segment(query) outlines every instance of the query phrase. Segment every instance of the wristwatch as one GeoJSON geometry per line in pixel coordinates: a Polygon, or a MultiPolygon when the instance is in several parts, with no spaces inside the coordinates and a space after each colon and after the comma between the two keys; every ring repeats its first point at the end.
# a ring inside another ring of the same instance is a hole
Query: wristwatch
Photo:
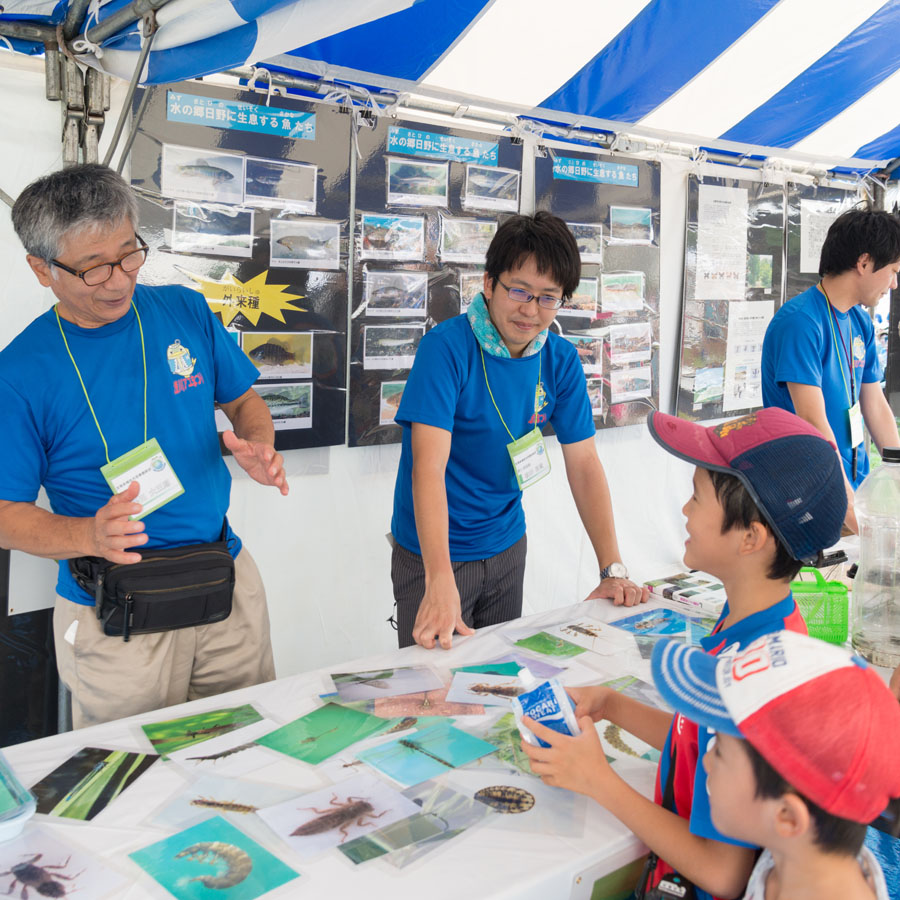
{"type": "Polygon", "coordinates": [[[599,574],[601,582],[607,578],[628,578],[628,573],[627,568],[620,562],[614,562],[601,569],[599,574]]]}

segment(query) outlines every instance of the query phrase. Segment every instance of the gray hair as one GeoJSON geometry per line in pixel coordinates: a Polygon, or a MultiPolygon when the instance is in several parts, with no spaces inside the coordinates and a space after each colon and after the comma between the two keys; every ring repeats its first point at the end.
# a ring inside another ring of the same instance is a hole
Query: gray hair
{"type": "Polygon", "coordinates": [[[68,232],[76,229],[97,230],[116,227],[127,219],[137,228],[138,218],[138,206],[136,196],[128,184],[113,169],[97,164],[84,164],[66,168],[35,180],[22,191],[12,208],[12,223],[19,238],[29,254],[50,262],[59,255],[61,243],[68,232]]]}

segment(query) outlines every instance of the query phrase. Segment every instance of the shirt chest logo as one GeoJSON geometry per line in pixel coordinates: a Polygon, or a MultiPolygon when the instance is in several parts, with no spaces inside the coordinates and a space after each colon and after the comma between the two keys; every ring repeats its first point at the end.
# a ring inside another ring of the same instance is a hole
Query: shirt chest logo
{"type": "Polygon", "coordinates": [[[853,356],[855,365],[861,365],[865,357],[865,346],[862,337],[857,335],[853,339],[853,356]]]}
{"type": "Polygon", "coordinates": [[[176,340],[167,348],[167,360],[169,368],[173,375],[182,378],[192,375],[196,362],[196,358],[191,357],[189,349],[181,344],[180,340],[176,340]]]}

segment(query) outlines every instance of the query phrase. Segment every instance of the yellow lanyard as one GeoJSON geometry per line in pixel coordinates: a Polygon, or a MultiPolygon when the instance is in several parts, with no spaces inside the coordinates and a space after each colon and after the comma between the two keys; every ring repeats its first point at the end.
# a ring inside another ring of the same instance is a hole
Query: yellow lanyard
{"type": "MultiPolygon", "coordinates": [[[[820,283],[819,287],[825,297],[835,349],[838,359],[844,385],[848,395],[848,401],[851,408],[855,403],[855,383],[853,372],[852,360],[849,352],[844,344],[842,333],[839,346],[836,332],[832,307],[823,286],[820,283]],[[843,361],[841,355],[841,349],[843,349],[848,359],[848,365],[850,369],[849,379],[843,369],[843,361]]],[[[848,325],[850,332],[850,343],[851,349],[853,344],[852,323],[848,315],[848,325]]]]}
{"type": "MultiPolygon", "coordinates": [[[[82,377],[69,346],[61,323],[57,304],[54,309],[62,338],[69,356],[77,375],[96,426],[104,446],[107,463],[110,463],[109,452],[107,442],[100,426],[82,377]]],[[[143,396],[144,404],[144,444],[147,440],[147,379],[146,356],[144,337],[141,320],[136,306],[132,299],[131,306],[135,312],[140,332],[143,358],[144,392],[143,396]]]]}
{"type": "MultiPolygon", "coordinates": [[[[495,409],[501,422],[509,435],[512,441],[516,440],[506,423],[501,413],[491,390],[487,375],[483,349],[479,343],[479,347],[481,354],[485,382],[490,396],[495,409]]],[[[541,407],[538,402],[538,392],[541,387],[541,381],[542,351],[538,351],[539,357],[539,366],[538,381],[536,386],[534,403],[535,423],[535,428],[537,425],[536,417],[541,407]]]]}

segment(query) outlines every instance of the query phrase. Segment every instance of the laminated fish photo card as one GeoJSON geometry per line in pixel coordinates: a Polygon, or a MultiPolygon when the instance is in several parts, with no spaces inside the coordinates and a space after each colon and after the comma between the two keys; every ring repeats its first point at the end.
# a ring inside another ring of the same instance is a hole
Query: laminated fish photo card
{"type": "Polygon", "coordinates": [[[90,821],[159,759],[158,755],[90,747],[78,751],[30,788],[37,800],[37,811],[46,815],[90,821]]]}
{"type": "Polygon", "coordinates": [[[651,342],[652,338],[650,321],[644,321],[610,326],[609,334],[610,342],[610,359],[612,366],[651,360],[651,342]]]}
{"type": "Polygon", "coordinates": [[[340,223],[318,219],[272,218],[270,222],[270,268],[340,269],[340,223]]]}
{"type": "Polygon", "coordinates": [[[586,378],[586,386],[591,409],[592,415],[597,416],[605,414],[606,410],[606,403],[604,391],[605,379],[598,376],[594,376],[586,378]]]}
{"type": "Polygon", "coordinates": [[[258,815],[291,849],[304,859],[418,813],[419,807],[385,782],[369,774],[362,774],[320,790],[303,794],[289,801],[259,810],[258,815]]]}
{"type": "Polygon", "coordinates": [[[242,334],[241,346],[245,353],[258,369],[261,380],[285,380],[308,379],[312,377],[313,347],[314,334],[310,332],[274,332],[248,331],[242,334]]]}
{"type": "Polygon", "coordinates": [[[418,345],[424,335],[425,325],[398,325],[372,326],[366,325],[363,330],[363,367],[367,370],[393,370],[408,369],[412,367],[418,345]]]}
{"type": "Polygon", "coordinates": [[[28,898],[34,896],[29,889],[42,897],[83,897],[99,900],[125,888],[128,881],[123,875],[103,864],[98,857],[72,846],[45,827],[29,823],[24,832],[16,838],[0,843],[0,885],[8,888],[2,896],[17,898],[28,898]]]}
{"type": "Polygon", "coordinates": [[[427,309],[428,279],[428,272],[415,272],[366,270],[364,274],[364,299],[366,316],[425,317],[427,309]]]}
{"type": "Polygon", "coordinates": [[[460,313],[465,313],[473,299],[484,290],[484,271],[482,269],[475,271],[460,271],[459,278],[460,313]]]}
{"type": "Polygon", "coordinates": [[[218,256],[239,257],[250,257],[252,252],[254,224],[254,213],[252,209],[221,205],[206,205],[181,201],[175,201],[173,211],[171,250],[182,253],[199,253],[218,256]]]}
{"type": "Polygon", "coordinates": [[[481,757],[495,752],[494,746],[446,723],[442,722],[407,737],[402,737],[359,752],[357,757],[400,784],[408,787],[444,774],[450,769],[467,764],[481,757]]]}
{"type": "Polygon", "coordinates": [[[610,373],[610,401],[614,404],[643,398],[650,397],[652,392],[652,366],[648,364],[642,364],[619,369],[612,369],[610,373]]]}
{"type": "Polygon", "coordinates": [[[284,208],[294,212],[316,215],[317,167],[311,164],[290,162],[280,160],[246,157],[244,204],[270,208],[284,208]]]}
{"type": "Polygon", "coordinates": [[[388,156],[385,160],[387,171],[387,206],[428,207],[446,207],[448,202],[449,162],[426,162],[414,159],[388,156]]]}
{"type": "Polygon", "coordinates": [[[610,206],[610,243],[619,243],[648,244],[653,242],[652,209],[646,208],[615,206],[610,206]]]}
{"type": "Polygon", "coordinates": [[[582,263],[589,263],[602,264],[603,242],[603,228],[602,224],[582,223],[566,223],[576,239],[582,263]]]}
{"type": "Polygon", "coordinates": [[[255,384],[255,390],[267,405],[276,431],[288,429],[308,428],[312,427],[313,409],[313,396],[312,383],[255,384]]]}
{"type": "Polygon", "coordinates": [[[204,900],[213,896],[226,900],[255,900],[270,891],[299,877],[298,873],[220,815],[129,854],[131,860],[178,900],[204,900]]]}
{"type": "Polygon", "coordinates": [[[498,225],[496,221],[441,216],[441,227],[440,257],[443,262],[483,262],[498,225]]]}
{"type": "Polygon", "coordinates": [[[388,381],[380,384],[379,425],[387,425],[394,424],[397,411],[406,385],[406,381],[388,381]]]}
{"type": "Polygon", "coordinates": [[[243,204],[244,172],[244,157],[218,151],[163,144],[160,179],[160,191],[165,197],[195,201],[239,205],[243,204]]]}
{"type": "Polygon", "coordinates": [[[566,333],[561,336],[574,346],[585,374],[603,375],[604,345],[603,339],[592,335],[584,335],[572,333],[566,333]]]}
{"type": "Polygon", "coordinates": [[[406,260],[422,261],[425,254],[425,221],[423,216],[411,216],[363,213],[361,217],[359,259],[406,260]]]}
{"type": "Polygon", "coordinates": [[[566,315],[587,317],[593,319],[597,316],[599,283],[596,277],[582,278],[579,282],[574,293],[565,303],[560,312],[566,315]]]}
{"type": "Polygon", "coordinates": [[[603,313],[615,313],[642,310],[644,305],[645,289],[645,276],[643,272],[620,272],[616,273],[603,273],[600,277],[600,303],[603,313]]]}
{"type": "Polygon", "coordinates": [[[353,673],[335,673],[331,675],[336,690],[342,700],[367,700],[438,689],[443,686],[443,682],[435,671],[425,666],[389,668],[353,673]]]}
{"type": "Polygon", "coordinates": [[[520,174],[518,170],[473,164],[466,165],[466,176],[462,199],[462,206],[467,209],[479,209],[497,211],[519,212],[520,174]]]}
{"type": "Polygon", "coordinates": [[[337,703],[326,703],[325,705],[297,719],[258,739],[257,743],[301,761],[315,765],[353,744],[384,731],[397,722],[350,709],[337,703]]]}

